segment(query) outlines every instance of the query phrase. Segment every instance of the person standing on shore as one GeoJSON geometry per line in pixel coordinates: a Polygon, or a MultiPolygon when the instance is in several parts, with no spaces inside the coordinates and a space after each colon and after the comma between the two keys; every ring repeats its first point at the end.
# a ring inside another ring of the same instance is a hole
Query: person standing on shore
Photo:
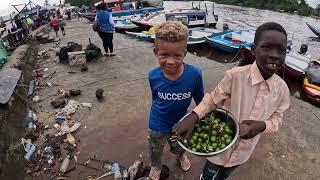
{"type": "Polygon", "coordinates": [[[58,20],[56,16],[54,14],[53,17],[51,19],[51,25],[52,25],[54,30],[56,34],[56,36],[58,36],[59,26],[58,20]]]}
{"type": "Polygon", "coordinates": [[[103,42],[103,44],[105,52],[105,56],[113,56],[117,55],[113,52],[113,36],[114,28],[115,24],[112,17],[112,13],[107,10],[107,5],[104,3],[102,3],[97,6],[98,12],[96,16],[96,19],[99,23],[100,29],[98,32],[99,35],[103,42]]]}

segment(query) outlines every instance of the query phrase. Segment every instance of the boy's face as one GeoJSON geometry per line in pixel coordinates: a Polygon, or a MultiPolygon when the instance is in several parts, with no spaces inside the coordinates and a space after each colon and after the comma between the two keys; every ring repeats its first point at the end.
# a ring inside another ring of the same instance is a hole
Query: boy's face
{"type": "Polygon", "coordinates": [[[169,42],[164,40],[158,39],[156,43],[156,47],[154,49],[154,53],[155,55],[158,59],[160,66],[163,70],[165,74],[175,75],[176,74],[180,72],[184,57],[185,57],[187,52],[186,48],[186,44],[184,41],[174,42],[169,42]]]}
{"type": "Polygon", "coordinates": [[[262,32],[261,36],[258,42],[254,48],[254,52],[256,60],[257,66],[258,66],[261,73],[266,80],[279,70],[284,63],[286,57],[286,53],[287,41],[286,36],[281,32],[274,30],[267,30],[262,32]]]}

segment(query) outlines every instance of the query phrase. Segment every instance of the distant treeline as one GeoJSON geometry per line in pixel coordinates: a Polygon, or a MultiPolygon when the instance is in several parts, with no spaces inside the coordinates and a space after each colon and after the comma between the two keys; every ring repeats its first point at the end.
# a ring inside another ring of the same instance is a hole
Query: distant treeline
{"type": "Polygon", "coordinates": [[[281,11],[293,13],[298,13],[299,15],[308,16],[319,16],[320,18],[320,3],[315,9],[309,6],[305,1],[306,0],[214,0],[214,2],[224,4],[240,5],[242,6],[253,7],[263,9],[268,9],[277,11],[281,11]]]}

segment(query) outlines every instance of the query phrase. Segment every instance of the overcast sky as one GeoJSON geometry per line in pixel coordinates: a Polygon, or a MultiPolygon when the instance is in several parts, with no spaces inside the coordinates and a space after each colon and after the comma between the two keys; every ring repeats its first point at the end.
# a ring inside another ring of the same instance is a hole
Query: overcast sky
{"type": "MultiPolygon", "coordinates": [[[[27,3],[30,1],[28,0],[0,0],[0,16],[11,14],[9,13],[15,10],[11,7],[11,5],[16,4],[27,3]]],[[[310,6],[315,7],[316,7],[317,4],[320,4],[320,0],[306,0],[310,6]]],[[[32,0],[32,2],[33,2],[40,5],[44,5],[45,0],[32,0]]],[[[54,3],[58,4],[60,0],[48,0],[49,4],[54,4],[54,3]]],[[[23,7],[24,6],[21,6],[21,10],[23,7]]],[[[64,2],[64,0],[61,1],[64,2]]]]}
{"type": "MultiPolygon", "coordinates": [[[[0,0],[0,16],[6,15],[10,14],[10,12],[14,11],[14,10],[11,5],[18,4],[22,4],[27,3],[30,1],[28,0],[0,0]]],[[[33,3],[40,5],[44,5],[45,0],[32,0],[33,3]]],[[[60,1],[61,0],[48,0],[49,4],[54,4],[54,3],[58,4],[60,1]]],[[[20,9],[24,8],[22,7],[24,6],[20,6],[20,9]]],[[[65,1],[63,0],[61,1],[63,2],[65,1]]]]}

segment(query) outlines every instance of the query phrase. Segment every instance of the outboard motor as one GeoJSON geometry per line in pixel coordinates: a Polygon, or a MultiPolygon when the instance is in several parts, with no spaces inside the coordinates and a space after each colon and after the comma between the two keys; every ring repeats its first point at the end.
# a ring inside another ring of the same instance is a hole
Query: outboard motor
{"type": "Polygon", "coordinates": [[[303,44],[300,46],[300,50],[299,53],[301,54],[305,54],[306,53],[308,49],[308,45],[307,44],[303,44]]]}
{"type": "Polygon", "coordinates": [[[228,31],[229,29],[229,27],[227,23],[224,23],[223,26],[223,31],[228,31]]]}

